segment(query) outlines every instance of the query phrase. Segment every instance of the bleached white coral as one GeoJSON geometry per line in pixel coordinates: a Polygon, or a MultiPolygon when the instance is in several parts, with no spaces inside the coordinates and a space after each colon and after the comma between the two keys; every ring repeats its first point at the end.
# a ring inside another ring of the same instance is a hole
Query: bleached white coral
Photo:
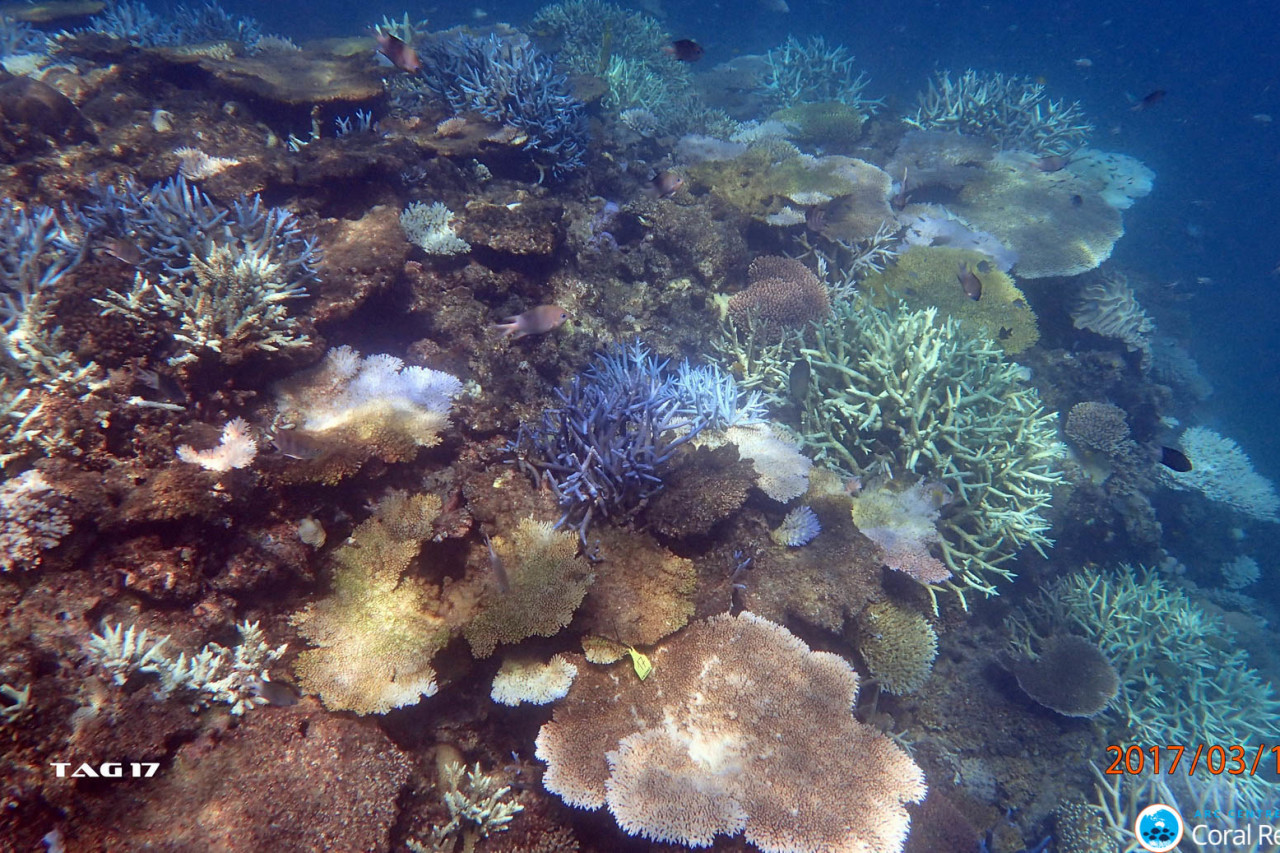
{"type": "Polygon", "coordinates": [[[206,450],[196,450],[190,445],[178,446],[176,453],[182,461],[199,465],[208,470],[219,472],[225,472],[234,468],[248,467],[257,455],[257,444],[248,423],[243,418],[235,418],[225,424],[222,431],[220,443],[214,447],[206,450]]]}
{"type": "Polygon", "coordinates": [[[134,671],[159,676],[158,698],[165,699],[178,690],[192,694],[192,711],[215,702],[231,705],[231,714],[238,715],[253,707],[267,702],[260,694],[261,683],[271,681],[266,668],[285,653],[286,644],[273,649],[267,645],[258,623],[244,622],[236,625],[243,640],[231,650],[211,641],[198,653],[189,657],[184,651],[175,659],[167,657],[161,649],[171,639],[167,636],[152,643],[146,629],[136,632],[136,626],[105,626],[102,634],[92,634],[89,641],[89,653],[94,662],[110,673],[115,684],[123,684],[134,671]]]}
{"type": "Polygon", "coordinates": [[[812,464],[811,460],[799,451],[799,443],[771,424],[763,423],[729,427],[724,433],[725,440],[737,446],[740,456],[751,461],[758,476],[757,484],[762,491],[775,500],[785,503],[805,493],[812,464]]]}
{"type": "Polygon", "coordinates": [[[43,552],[56,546],[72,528],[64,509],[64,498],[48,483],[40,472],[31,470],[5,481],[0,487],[0,570],[7,571],[16,568],[28,568],[38,565],[43,552]]]}
{"type": "Polygon", "coordinates": [[[227,168],[238,165],[240,161],[234,158],[227,158],[212,156],[198,149],[185,146],[177,149],[173,152],[179,159],[179,173],[188,180],[197,181],[209,178],[222,172],[227,168]]]}
{"type": "Polygon", "coordinates": [[[361,358],[360,353],[347,346],[330,350],[320,368],[280,386],[278,398],[280,408],[299,428],[314,432],[325,432],[351,425],[378,423],[388,424],[409,434],[419,446],[432,446],[438,441],[438,433],[446,427],[453,400],[462,390],[462,382],[452,375],[425,367],[405,366],[402,360],[387,354],[376,354],[361,358]]]}
{"type": "Polygon", "coordinates": [[[1155,333],[1155,323],[1138,302],[1133,291],[1121,276],[1107,276],[1090,284],[1084,288],[1076,305],[1071,311],[1075,328],[1092,331],[1099,335],[1123,342],[1129,350],[1142,353],[1144,369],[1149,366],[1152,358],[1151,336],[1155,333]]]}
{"type": "Polygon", "coordinates": [[[418,202],[409,205],[400,215],[400,224],[408,240],[423,249],[426,253],[436,255],[451,255],[469,252],[471,246],[455,234],[450,224],[454,216],[453,212],[442,203],[438,202],[428,205],[418,202]]]}
{"type": "Polygon", "coordinates": [[[504,661],[494,679],[490,697],[497,703],[510,706],[516,706],[522,703],[537,704],[548,704],[565,696],[578,672],[577,667],[558,653],[546,663],[510,658],[504,661]]]}
{"type": "Polygon", "coordinates": [[[1177,489],[1199,491],[1211,500],[1224,503],[1254,518],[1265,521],[1280,522],[1280,499],[1273,484],[1255,471],[1248,456],[1236,442],[1206,427],[1193,427],[1186,430],[1180,438],[1181,448],[1192,464],[1192,470],[1180,473],[1160,465],[1160,474],[1165,484],[1177,489]]]}
{"type": "Polygon", "coordinates": [[[1136,199],[1147,196],[1152,190],[1155,176],[1153,171],[1135,158],[1124,154],[1104,152],[1092,149],[1083,149],[1072,156],[1065,169],[1099,186],[1102,199],[1110,206],[1119,210],[1129,209],[1136,199]]]}

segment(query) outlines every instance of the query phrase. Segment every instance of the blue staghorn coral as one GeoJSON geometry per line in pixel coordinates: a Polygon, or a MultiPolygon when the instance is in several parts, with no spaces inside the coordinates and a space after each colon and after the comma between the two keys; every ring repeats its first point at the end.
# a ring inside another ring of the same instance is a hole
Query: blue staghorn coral
{"type": "Polygon", "coordinates": [[[258,52],[264,36],[259,22],[253,18],[233,15],[216,2],[177,5],[169,16],[156,15],[145,3],[124,0],[110,3],[104,11],[90,20],[87,30],[119,38],[141,47],[167,47],[224,41],[240,42],[249,54],[258,52]]]}
{"type": "Polygon", "coordinates": [[[585,104],[571,96],[567,77],[555,71],[552,59],[535,48],[524,36],[480,38],[464,34],[448,34],[419,48],[422,84],[430,91],[445,101],[455,113],[474,112],[528,136],[524,146],[540,169],[546,169],[558,180],[585,166],[588,137],[585,104]]]}
{"type": "Polygon", "coordinates": [[[664,372],[667,363],[659,360],[639,341],[597,357],[590,369],[575,378],[567,391],[556,390],[560,403],[547,408],[538,424],[522,424],[516,440],[508,446],[520,467],[537,480],[547,482],[554,491],[564,512],[557,525],[573,524],[584,541],[588,527],[597,517],[628,516],[662,489],[661,466],[686,442],[705,428],[757,419],[763,412],[755,394],[740,404],[733,379],[713,368],[691,368],[686,361],[673,376],[664,372]]]}

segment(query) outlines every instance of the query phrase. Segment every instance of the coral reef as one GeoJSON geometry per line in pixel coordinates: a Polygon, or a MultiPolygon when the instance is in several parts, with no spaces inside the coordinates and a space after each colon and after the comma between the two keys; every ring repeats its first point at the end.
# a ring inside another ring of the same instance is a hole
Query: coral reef
{"type": "Polygon", "coordinates": [[[29,569],[39,566],[43,552],[55,547],[73,529],[67,511],[67,499],[36,470],[30,470],[6,480],[0,485],[0,570],[29,569]]]}
{"type": "Polygon", "coordinates": [[[1280,521],[1280,499],[1273,484],[1255,471],[1249,457],[1237,443],[1206,427],[1190,427],[1179,437],[1179,444],[1193,466],[1189,472],[1177,472],[1160,465],[1160,476],[1163,483],[1175,489],[1196,491],[1213,501],[1223,503],[1255,519],[1275,522],[1280,521]]]}
{"type": "Polygon", "coordinates": [[[1108,455],[1117,454],[1130,443],[1130,431],[1124,410],[1113,404],[1093,401],[1086,401],[1075,405],[1068,411],[1064,425],[1064,433],[1073,442],[1081,447],[1108,455]]]}
{"type": "Polygon", "coordinates": [[[193,696],[192,711],[216,702],[231,705],[230,713],[237,716],[258,705],[266,704],[268,700],[262,695],[264,683],[270,682],[268,667],[285,654],[286,644],[273,649],[268,646],[257,622],[236,625],[242,640],[232,650],[212,642],[189,658],[184,651],[175,660],[160,651],[170,637],[166,636],[150,644],[147,630],[135,631],[135,626],[104,626],[103,634],[92,634],[89,641],[90,658],[112,677],[114,683],[122,686],[133,672],[158,675],[159,683],[155,692],[158,699],[166,699],[176,691],[193,696]]]}
{"type": "Polygon", "coordinates": [[[1053,416],[1043,411],[1037,392],[1019,380],[1016,367],[1003,361],[994,343],[964,337],[955,319],[938,322],[935,310],[886,312],[855,301],[837,306],[835,318],[819,328],[815,347],[802,349],[814,369],[803,412],[805,441],[823,460],[852,472],[896,476],[910,472],[943,484],[956,498],[941,526],[940,557],[958,580],[947,582],[958,591],[967,586],[993,596],[995,579],[1012,577],[1005,563],[1027,544],[1041,553],[1051,544],[1042,514],[1060,477],[1054,466],[1063,449],[1056,436],[1053,416]]]}
{"type": "Polygon", "coordinates": [[[489,657],[499,644],[515,643],[532,636],[553,636],[569,623],[594,579],[581,560],[574,559],[579,545],[573,533],[556,530],[550,523],[524,518],[510,536],[495,536],[491,546],[506,575],[506,586],[492,586],[479,601],[477,615],[463,630],[476,658],[489,657]]]}
{"type": "Polygon", "coordinates": [[[346,543],[334,552],[330,595],[291,615],[290,622],[317,647],[301,651],[292,665],[302,689],[319,695],[328,708],[375,714],[413,704],[438,691],[431,659],[449,640],[452,629],[441,614],[438,589],[408,572],[424,541],[432,535],[431,523],[442,508],[438,497],[400,494],[383,499],[376,514],[358,526],[346,543]]]}
{"type": "Polygon", "coordinates": [[[429,255],[454,255],[469,252],[472,246],[457,236],[450,224],[455,214],[439,201],[429,205],[415,202],[404,209],[400,217],[400,225],[409,241],[420,248],[429,255]]]}
{"type": "Polygon", "coordinates": [[[433,827],[429,846],[410,839],[407,847],[415,853],[429,853],[455,849],[458,837],[463,839],[464,850],[472,849],[479,837],[486,838],[495,833],[508,831],[510,821],[525,808],[508,796],[511,792],[510,786],[501,784],[496,778],[482,772],[478,763],[468,770],[459,762],[448,762],[441,770],[441,786],[445,789],[443,798],[450,814],[450,821],[444,825],[433,827]]]}
{"type": "Polygon", "coordinates": [[[789,547],[800,547],[806,545],[816,537],[821,531],[821,526],[817,517],[809,506],[802,506],[789,511],[779,526],[770,533],[770,537],[775,543],[789,547]]]}
{"type": "Polygon", "coordinates": [[[624,831],[660,842],[709,846],[717,834],[743,835],[763,850],[860,848],[881,853],[901,851],[909,821],[902,804],[924,798],[924,776],[907,756],[882,735],[854,721],[848,711],[857,693],[857,676],[840,657],[812,650],[782,627],[748,613],[718,616],[694,625],[650,654],[654,669],[645,683],[602,668],[584,670],[537,739],[537,756],[548,764],[543,784],[571,805],[592,810],[607,805],[624,831]]]}
{"type": "Polygon", "coordinates": [[[1079,102],[1053,101],[1046,96],[1043,85],[1029,79],[995,73],[979,73],[970,68],[953,81],[949,71],[939,72],[919,98],[919,110],[907,120],[917,128],[946,130],[993,139],[1002,149],[1030,151],[1040,155],[1070,155],[1082,147],[1093,128],[1084,118],[1079,102]]]}
{"type": "Polygon", "coordinates": [[[1100,185],[1075,175],[1068,169],[1048,173],[1036,167],[1036,161],[1025,154],[1005,153],[983,165],[979,175],[964,185],[959,200],[947,206],[979,230],[989,232],[1018,255],[1013,270],[1020,278],[1030,279],[1076,275],[1095,268],[1108,259],[1124,230],[1121,212],[1105,201],[1100,185]]]}
{"type": "Polygon", "coordinates": [[[584,167],[588,135],[584,104],[571,96],[567,78],[556,72],[551,58],[542,53],[521,35],[481,38],[459,33],[442,36],[423,45],[418,54],[422,62],[420,84],[446,102],[457,116],[471,111],[525,137],[523,147],[540,171],[544,169],[554,178],[565,178],[584,167]]]}
{"type": "Polygon", "coordinates": [[[516,658],[509,658],[503,661],[493,681],[490,697],[497,703],[510,706],[517,706],[523,703],[536,704],[548,704],[565,696],[578,672],[577,666],[570,662],[562,655],[557,654],[545,663],[516,658]]]}
{"type": "MultiPolygon", "coordinates": [[[[1259,724],[1280,709],[1271,687],[1248,663],[1246,651],[1216,640],[1231,634],[1220,618],[1213,616],[1151,570],[1122,566],[1118,571],[1084,570],[1056,580],[1006,623],[1016,648],[1029,653],[1048,637],[1060,634],[1080,635],[1098,648],[1119,674],[1120,690],[1112,706],[1137,737],[1161,743],[1180,743],[1182,738],[1212,738],[1213,742],[1246,743],[1264,734],[1259,724]],[[1239,708],[1250,708],[1249,715],[1240,715],[1239,708]]],[[[1236,782],[1251,796],[1268,797],[1270,784],[1258,777],[1240,776],[1236,782]]]]}
{"type": "Polygon", "coordinates": [[[1140,352],[1144,371],[1152,362],[1152,340],[1155,330],[1155,323],[1139,303],[1123,275],[1112,274],[1102,276],[1084,287],[1071,313],[1074,326],[1123,343],[1130,352],[1140,352]]]}
{"type": "Polygon", "coordinates": [[[864,114],[872,112],[883,102],[864,98],[867,81],[864,74],[854,72],[854,57],[841,44],[829,48],[822,36],[813,36],[806,42],[801,42],[792,35],[781,46],[767,51],[761,83],[769,102],[785,108],[825,102],[840,102],[864,114]]]}
{"type": "Polygon", "coordinates": [[[874,603],[861,613],[857,622],[857,645],[871,675],[884,690],[895,695],[914,693],[924,686],[932,673],[933,663],[937,655],[937,635],[933,628],[920,613],[906,609],[888,601],[874,603]]]}
{"type": "Polygon", "coordinates": [[[728,317],[741,326],[751,322],[767,336],[771,330],[787,328],[803,328],[812,322],[822,321],[831,313],[831,302],[826,288],[814,273],[797,260],[772,256],[761,256],[752,260],[748,273],[748,287],[730,298],[727,305],[728,317]]]}
{"type": "Polygon", "coordinates": [[[994,342],[1010,355],[1021,353],[1038,342],[1039,332],[1035,315],[1011,277],[995,268],[982,252],[949,247],[913,247],[899,254],[896,260],[882,271],[868,276],[861,285],[881,306],[901,300],[914,310],[935,306],[942,316],[955,319],[966,333],[994,342]],[[957,271],[962,265],[976,275],[981,283],[981,299],[975,300],[967,296],[957,280],[957,271]]]}
{"type": "Polygon", "coordinates": [[[1093,717],[1101,713],[1116,699],[1120,686],[1119,678],[1114,668],[1095,644],[1079,636],[1069,634],[1051,636],[1044,640],[1034,659],[1019,659],[1012,664],[1012,670],[1022,690],[1039,704],[1066,716],[1079,717],[1093,717]]]}
{"type": "Polygon", "coordinates": [[[893,485],[893,481],[866,486],[853,498],[851,516],[859,531],[880,547],[885,565],[894,570],[903,572],[921,583],[932,584],[942,583],[951,577],[952,571],[933,554],[933,546],[941,544],[941,535],[938,529],[941,509],[951,500],[951,494],[944,486],[921,480],[905,488],[893,485]]]}

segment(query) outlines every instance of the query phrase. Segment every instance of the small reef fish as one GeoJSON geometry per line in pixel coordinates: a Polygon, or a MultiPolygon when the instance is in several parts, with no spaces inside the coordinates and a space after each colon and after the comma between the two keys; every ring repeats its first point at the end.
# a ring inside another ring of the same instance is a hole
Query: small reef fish
{"type": "Polygon", "coordinates": [[[1149,93],[1141,99],[1134,103],[1129,109],[1134,112],[1145,111],[1161,101],[1167,94],[1166,90],[1158,89],[1149,93]]]}
{"type": "Polygon", "coordinates": [[[1032,164],[1036,169],[1042,172],[1051,173],[1060,171],[1068,165],[1070,161],[1068,157],[1060,155],[1048,155],[1034,160],[1032,164]]]}
{"type": "Polygon", "coordinates": [[[1273,121],[1273,117],[1269,114],[1263,113],[1258,113],[1251,116],[1252,120],[1261,124],[1269,124],[1273,121]]]}
{"type": "Polygon", "coordinates": [[[128,265],[135,266],[142,262],[143,256],[141,251],[136,244],[128,240],[117,238],[109,237],[102,240],[101,251],[105,254],[128,265]]]}
{"type": "Polygon", "coordinates": [[[664,52],[681,62],[691,63],[700,60],[704,54],[703,47],[691,39],[679,39],[674,41],[668,46],[663,48],[664,52]]]}
{"type": "Polygon", "coordinates": [[[798,405],[802,405],[807,396],[810,383],[812,370],[810,362],[804,357],[795,361],[788,372],[788,396],[792,402],[798,405]]]}
{"type": "Polygon", "coordinates": [[[1193,467],[1191,460],[1183,453],[1177,449],[1162,445],[1159,449],[1159,463],[1174,471],[1183,473],[1191,471],[1193,467]]]}
{"type": "Polygon", "coordinates": [[[659,198],[667,198],[675,194],[684,184],[684,177],[674,172],[663,170],[654,175],[650,182],[652,188],[659,198]]]}
{"type": "Polygon", "coordinates": [[[481,534],[488,550],[489,555],[490,567],[500,591],[505,594],[510,590],[509,578],[501,559],[497,554],[493,547],[489,536],[482,530],[481,534]]]}
{"type": "Polygon", "coordinates": [[[288,685],[259,678],[255,680],[251,687],[254,693],[272,706],[288,707],[296,705],[299,700],[299,695],[293,688],[288,685]]]}
{"type": "Polygon", "coordinates": [[[1081,57],[1073,60],[1073,65],[1079,68],[1090,68],[1093,64],[1092,60],[1086,57],[1081,57]]]}
{"type": "Polygon", "coordinates": [[[544,334],[557,328],[569,319],[569,314],[560,307],[553,305],[541,305],[520,314],[506,318],[505,322],[495,327],[503,330],[503,338],[509,337],[518,339],[528,335],[544,334]]]}
{"type": "Polygon", "coordinates": [[[275,431],[271,438],[271,442],[281,455],[296,460],[311,460],[320,457],[325,451],[323,444],[312,435],[304,431],[293,429],[275,431]]]}
{"type": "Polygon", "coordinates": [[[378,29],[375,33],[379,53],[386,57],[395,67],[412,74],[416,74],[421,70],[422,66],[413,47],[396,36],[378,29]]]}
{"type": "Polygon", "coordinates": [[[968,298],[974,301],[980,300],[982,293],[982,282],[974,272],[964,263],[957,264],[957,279],[964,292],[968,298]]]}

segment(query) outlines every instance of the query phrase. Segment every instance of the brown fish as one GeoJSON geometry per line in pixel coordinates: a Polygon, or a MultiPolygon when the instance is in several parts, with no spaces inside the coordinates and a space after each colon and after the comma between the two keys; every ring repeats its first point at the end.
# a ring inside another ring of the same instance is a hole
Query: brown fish
{"type": "Polygon", "coordinates": [[[664,52],[670,55],[678,61],[689,63],[695,62],[702,58],[704,51],[703,47],[693,40],[687,39],[674,40],[669,46],[663,48],[664,52]]]}
{"type": "Polygon", "coordinates": [[[541,305],[520,314],[506,318],[506,322],[497,324],[496,328],[502,329],[504,338],[510,337],[518,339],[527,335],[543,334],[557,328],[570,318],[568,313],[556,305],[541,305]]]}
{"type": "Polygon", "coordinates": [[[1069,164],[1069,158],[1061,155],[1049,155],[1036,159],[1032,164],[1037,170],[1048,173],[1056,172],[1061,170],[1069,164]]]}
{"type": "Polygon", "coordinates": [[[375,34],[379,52],[387,58],[395,67],[407,72],[415,74],[421,70],[422,66],[413,47],[396,36],[378,29],[375,34]]]}
{"type": "Polygon", "coordinates": [[[977,301],[981,298],[982,290],[982,283],[978,276],[963,263],[958,263],[957,268],[957,279],[965,294],[973,301],[977,301]]]}
{"type": "Polygon", "coordinates": [[[675,172],[663,170],[657,173],[650,181],[652,188],[659,198],[666,198],[675,194],[684,184],[684,178],[675,172]]]}

